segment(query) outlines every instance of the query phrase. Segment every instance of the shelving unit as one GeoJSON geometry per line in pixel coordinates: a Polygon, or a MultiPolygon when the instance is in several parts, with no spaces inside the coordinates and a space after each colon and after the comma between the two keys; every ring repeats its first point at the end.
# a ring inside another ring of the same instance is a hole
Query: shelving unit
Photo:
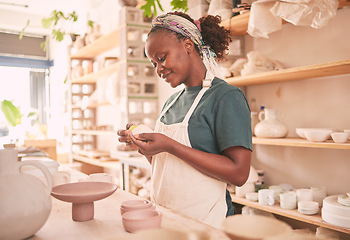
{"type": "Polygon", "coordinates": [[[100,159],[92,153],[100,152],[104,156],[109,155],[111,149],[106,152],[97,149],[97,142],[100,137],[115,135],[117,131],[111,130],[100,130],[97,121],[97,114],[101,106],[108,106],[112,103],[101,101],[94,101],[86,106],[86,102],[80,101],[74,101],[74,99],[89,97],[98,87],[100,77],[107,77],[114,73],[118,73],[118,89],[120,101],[119,102],[118,119],[114,119],[123,127],[129,122],[137,124],[154,121],[158,112],[157,85],[157,79],[152,66],[144,54],[144,45],[145,37],[150,28],[150,23],[143,22],[143,14],[142,10],[130,7],[123,7],[120,12],[120,26],[114,31],[99,38],[93,42],[75,51],[70,57],[70,61],[96,61],[102,58],[106,52],[115,49],[120,48],[118,56],[115,56],[118,61],[103,68],[84,75],[78,78],[71,77],[70,83],[71,85],[70,93],[71,97],[70,108],[72,115],[72,129],[70,129],[70,133],[72,141],[72,149],[71,160],[89,164],[95,166],[101,167],[116,168],[117,164],[113,161],[109,163],[100,159]],[[72,91],[74,86],[81,91],[72,91]],[[91,111],[86,115],[85,111],[91,111]],[[85,86],[85,93],[83,90],[85,86]]]}
{"type": "MultiPolygon", "coordinates": [[[[288,81],[301,81],[306,79],[327,77],[341,75],[350,74],[350,59],[312,65],[289,68],[276,71],[253,74],[246,76],[235,77],[226,79],[228,83],[239,87],[243,87],[273,83],[280,83],[288,81]]],[[[286,210],[281,208],[276,204],[273,206],[265,206],[258,204],[260,203],[250,201],[244,198],[241,198],[231,193],[232,202],[258,209],[306,223],[327,228],[333,230],[350,235],[350,228],[344,228],[329,224],[322,220],[321,213],[314,215],[305,215],[300,213],[296,210],[286,210]]],[[[291,147],[316,148],[342,150],[350,150],[350,141],[340,144],[329,140],[325,142],[311,142],[307,140],[299,138],[262,138],[252,137],[253,144],[260,145],[291,147]]],[[[250,14],[249,12],[244,14],[236,16],[223,22],[221,25],[230,30],[232,35],[246,35],[250,14]]],[[[339,0],[339,8],[350,5],[350,0],[339,0]]]]}
{"type": "MultiPolygon", "coordinates": [[[[248,24],[250,16],[250,12],[246,12],[248,13],[241,14],[224,21],[223,21],[221,25],[230,30],[231,34],[240,36],[241,35],[245,35],[247,34],[248,24]]],[[[350,1],[348,0],[338,0],[339,4],[338,8],[341,8],[345,6],[349,6],[350,5],[350,1]]]]}
{"type": "Polygon", "coordinates": [[[341,232],[348,234],[350,234],[350,230],[349,228],[345,228],[334,226],[336,225],[329,224],[322,220],[320,210],[317,214],[313,215],[307,215],[299,213],[296,209],[294,210],[289,210],[283,209],[277,204],[270,206],[261,205],[257,202],[254,202],[237,196],[233,194],[231,194],[232,201],[239,204],[252,207],[261,210],[265,211],[282,216],[300,221],[314,225],[327,228],[333,230],[341,232]]]}
{"type": "Polygon", "coordinates": [[[299,138],[261,138],[253,137],[253,144],[266,145],[276,146],[297,147],[317,148],[336,149],[341,149],[350,150],[350,141],[349,141],[345,143],[335,143],[331,140],[329,140],[325,142],[311,142],[307,140],[299,138]]]}
{"type": "Polygon", "coordinates": [[[304,79],[322,77],[333,76],[337,75],[350,74],[350,60],[344,60],[340,61],[306,66],[297,67],[279,70],[277,71],[265,72],[244,76],[230,78],[226,78],[228,83],[236,86],[247,86],[263,84],[280,82],[289,81],[294,81],[304,79]]]}

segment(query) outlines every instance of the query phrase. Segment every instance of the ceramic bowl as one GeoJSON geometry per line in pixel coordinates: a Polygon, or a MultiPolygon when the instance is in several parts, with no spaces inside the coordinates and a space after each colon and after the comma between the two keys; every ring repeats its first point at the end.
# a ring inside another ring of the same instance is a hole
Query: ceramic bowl
{"type": "Polygon", "coordinates": [[[343,143],[347,142],[348,139],[350,134],[349,132],[334,132],[336,133],[331,133],[331,136],[334,142],[337,143],[343,143]]]}
{"type": "Polygon", "coordinates": [[[122,217],[122,221],[124,228],[127,232],[135,232],[139,230],[146,229],[156,228],[160,228],[162,219],[162,215],[159,211],[148,209],[143,210],[131,211],[130,211],[123,214],[122,217]]]}
{"type": "Polygon", "coordinates": [[[138,231],[132,234],[124,234],[119,237],[115,239],[116,238],[110,239],[113,240],[208,240],[210,239],[210,235],[206,232],[192,231],[184,231],[172,229],[162,228],[159,228],[155,229],[147,229],[138,231]]]}
{"type": "Polygon", "coordinates": [[[140,210],[145,209],[149,209],[156,210],[156,206],[154,203],[147,200],[129,200],[123,202],[120,208],[121,214],[123,214],[129,211],[140,210]]]}
{"type": "Polygon", "coordinates": [[[264,239],[268,237],[272,237],[291,233],[292,228],[288,224],[277,219],[259,215],[247,215],[235,214],[237,215],[230,216],[225,219],[223,223],[223,229],[227,235],[229,237],[234,240],[240,239],[249,240],[253,240],[264,239]]]}
{"type": "Polygon", "coordinates": [[[299,202],[298,203],[298,212],[302,213],[303,214],[312,215],[318,213],[319,209],[319,205],[318,202],[312,201],[301,201],[299,202]]]}
{"type": "Polygon", "coordinates": [[[306,137],[306,139],[312,142],[323,142],[325,141],[331,136],[332,130],[326,129],[316,129],[314,130],[304,130],[304,133],[306,137]]]}
{"type": "Polygon", "coordinates": [[[257,202],[258,200],[258,193],[256,192],[249,192],[251,193],[246,193],[245,198],[251,201],[257,202]]]}
{"type": "Polygon", "coordinates": [[[349,133],[349,135],[348,139],[350,140],[350,129],[346,130],[344,130],[345,133],[349,133]]]}

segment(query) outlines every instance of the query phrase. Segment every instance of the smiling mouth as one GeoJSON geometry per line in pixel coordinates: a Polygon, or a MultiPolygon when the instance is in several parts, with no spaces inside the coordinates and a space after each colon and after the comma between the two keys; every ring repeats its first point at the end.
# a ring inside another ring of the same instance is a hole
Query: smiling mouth
{"type": "Polygon", "coordinates": [[[167,74],[162,76],[162,80],[163,78],[167,83],[168,81],[168,79],[171,73],[169,73],[167,74]]]}

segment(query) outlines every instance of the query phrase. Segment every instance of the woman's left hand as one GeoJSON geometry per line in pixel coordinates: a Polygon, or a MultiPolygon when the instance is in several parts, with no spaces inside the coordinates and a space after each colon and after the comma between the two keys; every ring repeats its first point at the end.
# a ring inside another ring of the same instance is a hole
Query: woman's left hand
{"type": "Polygon", "coordinates": [[[133,143],[135,145],[139,148],[139,152],[147,157],[150,157],[154,155],[165,151],[168,152],[170,148],[175,142],[174,140],[161,133],[145,133],[134,135],[129,131],[128,133],[130,139],[133,143]]]}

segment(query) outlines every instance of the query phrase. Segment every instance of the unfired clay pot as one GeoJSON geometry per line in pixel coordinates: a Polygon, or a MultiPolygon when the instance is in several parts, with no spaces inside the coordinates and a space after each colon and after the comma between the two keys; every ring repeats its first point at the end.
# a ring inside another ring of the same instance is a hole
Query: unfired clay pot
{"type": "Polygon", "coordinates": [[[42,164],[35,161],[30,161],[18,162],[18,151],[13,149],[0,150],[0,235],[0,239],[24,239],[29,237],[36,233],[45,223],[49,216],[52,206],[50,192],[51,194],[52,182],[51,175],[48,169],[42,164]],[[47,181],[47,186],[38,178],[28,174],[21,173],[21,167],[29,165],[34,166],[41,170],[47,181]]]}
{"type": "Polygon", "coordinates": [[[122,215],[122,221],[124,228],[127,232],[134,232],[145,229],[158,228],[160,228],[162,219],[162,215],[161,212],[155,210],[145,209],[147,210],[143,210],[131,211],[127,212],[122,215]]]}
{"type": "Polygon", "coordinates": [[[150,201],[146,200],[129,200],[123,202],[120,208],[121,214],[131,211],[146,209],[156,210],[156,205],[150,201]]]}
{"type": "Polygon", "coordinates": [[[81,222],[90,220],[94,218],[94,201],[100,200],[105,198],[109,196],[117,190],[117,186],[115,184],[103,182],[79,182],[75,183],[71,183],[59,185],[54,187],[51,194],[56,198],[62,201],[68,202],[72,202],[72,220],[81,222]]]}

